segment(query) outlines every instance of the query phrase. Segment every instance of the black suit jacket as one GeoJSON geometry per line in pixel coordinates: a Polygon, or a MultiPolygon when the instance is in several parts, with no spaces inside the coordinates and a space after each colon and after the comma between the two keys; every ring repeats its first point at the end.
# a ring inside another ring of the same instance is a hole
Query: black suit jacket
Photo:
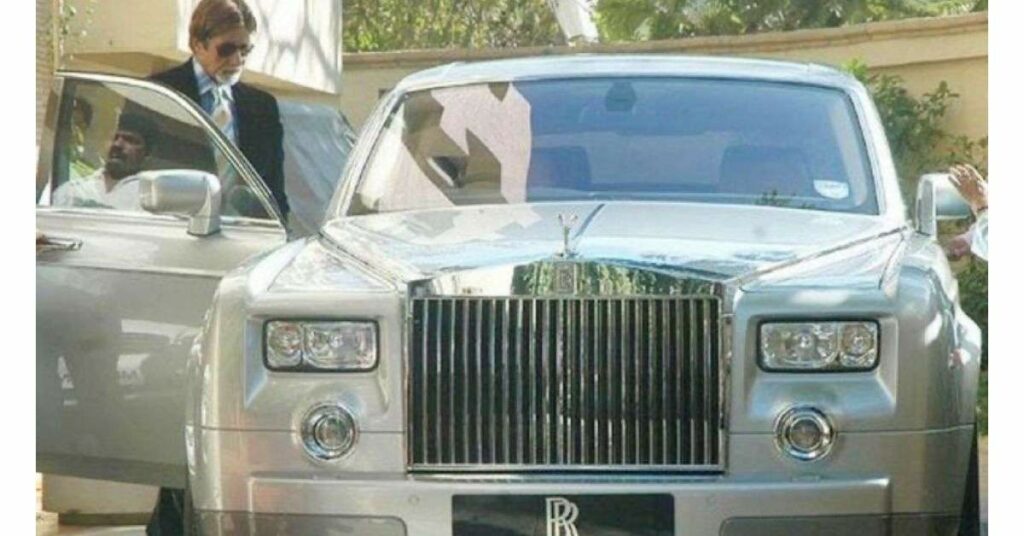
{"type": "MultiPolygon", "coordinates": [[[[287,216],[289,209],[284,187],[283,153],[283,129],[276,99],[269,93],[240,82],[232,87],[236,113],[235,122],[237,130],[239,148],[263,179],[276,200],[283,215],[287,216]]],[[[200,103],[198,85],[191,59],[182,65],[152,76],[151,80],[161,83],[183,94],[196,103],[200,103]]]]}

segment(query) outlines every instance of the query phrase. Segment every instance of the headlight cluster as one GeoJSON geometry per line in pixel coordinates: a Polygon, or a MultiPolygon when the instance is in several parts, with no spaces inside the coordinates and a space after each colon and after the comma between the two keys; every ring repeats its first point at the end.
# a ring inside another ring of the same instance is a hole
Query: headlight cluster
{"type": "Polygon", "coordinates": [[[828,371],[861,371],[873,369],[878,362],[879,334],[878,324],[873,321],[835,321],[831,322],[772,322],[761,324],[759,336],[759,349],[761,366],[767,370],[788,371],[823,370],[828,371]]]}
{"type": "Polygon", "coordinates": [[[373,369],[377,363],[377,326],[375,322],[357,321],[297,321],[276,320],[265,323],[264,337],[266,366],[272,370],[349,371],[365,371],[373,369]]]}

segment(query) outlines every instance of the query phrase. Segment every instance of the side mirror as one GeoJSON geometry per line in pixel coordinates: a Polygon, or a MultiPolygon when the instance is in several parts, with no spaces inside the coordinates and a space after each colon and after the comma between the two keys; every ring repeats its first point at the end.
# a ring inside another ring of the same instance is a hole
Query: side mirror
{"type": "Polygon", "coordinates": [[[947,173],[931,173],[922,175],[918,184],[916,204],[916,228],[918,232],[933,237],[937,236],[937,221],[965,219],[971,215],[970,207],[960,195],[947,173]]]}
{"type": "Polygon", "coordinates": [[[220,181],[215,175],[202,171],[187,169],[148,171],[138,174],[139,180],[140,203],[145,210],[155,213],[166,213],[183,215],[189,218],[189,234],[200,236],[208,236],[220,231],[221,191],[220,181]]]}

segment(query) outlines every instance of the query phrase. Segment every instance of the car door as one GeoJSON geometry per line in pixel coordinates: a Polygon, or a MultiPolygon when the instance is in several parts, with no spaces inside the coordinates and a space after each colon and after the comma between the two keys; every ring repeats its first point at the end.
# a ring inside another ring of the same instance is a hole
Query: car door
{"type": "Polygon", "coordinates": [[[217,129],[200,109],[178,93],[152,83],[119,77],[76,73],[58,74],[49,103],[37,177],[37,247],[36,290],[36,350],[37,472],[170,486],[183,486],[185,472],[184,421],[186,358],[218,282],[225,273],[251,257],[285,243],[286,233],[269,191],[241,154],[217,129]],[[162,169],[194,169],[216,174],[224,191],[221,232],[208,236],[190,236],[186,218],[145,212],[133,197],[133,173],[162,169]]]}

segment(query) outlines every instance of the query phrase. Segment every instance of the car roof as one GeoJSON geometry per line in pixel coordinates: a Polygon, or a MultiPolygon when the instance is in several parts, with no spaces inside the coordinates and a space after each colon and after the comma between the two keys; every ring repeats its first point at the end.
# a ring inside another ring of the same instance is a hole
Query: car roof
{"type": "Polygon", "coordinates": [[[432,68],[409,75],[395,87],[400,92],[477,83],[506,82],[528,80],[623,76],[648,76],[745,79],[801,83],[846,88],[859,84],[852,76],[831,67],[818,64],[756,59],[661,54],[657,55],[572,54],[475,62],[456,62],[432,68]]]}

